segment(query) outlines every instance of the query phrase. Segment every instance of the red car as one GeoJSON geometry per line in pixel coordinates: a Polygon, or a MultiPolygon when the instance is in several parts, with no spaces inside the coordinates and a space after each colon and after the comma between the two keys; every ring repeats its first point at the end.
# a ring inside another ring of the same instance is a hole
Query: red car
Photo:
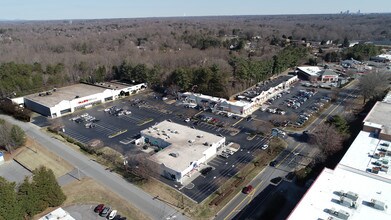
{"type": "Polygon", "coordinates": [[[100,204],[98,205],[94,208],[94,212],[96,213],[100,213],[104,208],[104,204],[100,204]]]}
{"type": "Polygon", "coordinates": [[[252,193],[253,187],[252,185],[247,185],[249,186],[244,187],[242,191],[244,194],[249,194],[251,191],[252,193]]]}

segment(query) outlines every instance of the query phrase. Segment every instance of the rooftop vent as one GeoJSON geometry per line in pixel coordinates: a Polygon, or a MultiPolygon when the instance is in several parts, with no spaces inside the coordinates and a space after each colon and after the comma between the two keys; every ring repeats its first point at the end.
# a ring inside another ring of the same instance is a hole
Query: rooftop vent
{"type": "Polygon", "coordinates": [[[333,207],[332,209],[326,209],[325,212],[329,213],[329,214],[339,218],[342,219],[343,219],[347,220],[350,216],[351,215],[347,212],[343,210],[336,211],[333,207]]]}
{"type": "Polygon", "coordinates": [[[351,199],[344,196],[341,196],[340,199],[339,203],[344,206],[351,208],[357,208],[357,206],[356,202],[351,199]]]}
{"type": "Polygon", "coordinates": [[[386,204],[383,202],[378,200],[372,199],[371,200],[370,205],[374,208],[380,210],[386,210],[388,208],[386,204]]]}
{"type": "Polygon", "coordinates": [[[346,192],[345,192],[342,190],[340,191],[335,192],[335,194],[339,195],[339,196],[348,198],[352,200],[353,201],[357,201],[357,200],[359,196],[358,194],[350,191],[346,192]]]}

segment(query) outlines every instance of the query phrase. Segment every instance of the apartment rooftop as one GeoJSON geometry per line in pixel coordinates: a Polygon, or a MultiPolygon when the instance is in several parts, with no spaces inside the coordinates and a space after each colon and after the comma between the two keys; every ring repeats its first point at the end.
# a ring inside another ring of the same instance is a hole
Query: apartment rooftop
{"type": "Polygon", "coordinates": [[[163,122],[141,131],[141,134],[145,134],[165,141],[172,144],[151,156],[150,159],[160,164],[162,164],[174,170],[181,171],[188,167],[193,162],[203,157],[205,151],[209,149],[212,145],[220,141],[225,138],[210,133],[195,129],[182,125],[167,121],[163,121],[163,122]]]}
{"type": "Polygon", "coordinates": [[[389,183],[337,167],[335,170],[325,168],[287,219],[292,220],[315,219],[342,219],[357,220],[367,219],[386,220],[391,219],[391,210],[387,209],[391,202],[391,188],[389,183]]]}
{"type": "Polygon", "coordinates": [[[356,138],[342,159],[339,164],[350,168],[354,171],[358,172],[359,171],[365,173],[371,174],[391,183],[391,170],[388,169],[391,162],[391,146],[389,141],[380,140],[372,135],[373,133],[361,131],[356,138]]]}

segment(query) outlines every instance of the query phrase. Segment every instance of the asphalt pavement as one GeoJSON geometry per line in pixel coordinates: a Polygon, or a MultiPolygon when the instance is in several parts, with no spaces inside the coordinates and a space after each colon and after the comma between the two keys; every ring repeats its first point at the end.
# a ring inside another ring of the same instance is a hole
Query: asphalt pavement
{"type": "Polygon", "coordinates": [[[40,131],[41,128],[31,123],[24,123],[16,120],[11,117],[4,115],[0,115],[1,118],[19,126],[26,132],[26,134],[32,137],[43,146],[71,164],[85,174],[94,179],[108,189],[132,204],[152,219],[169,219],[174,216],[178,219],[189,219],[181,214],[177,210],[166,204],[158,200],[154,200],[152,195],[146,193],[140,189],[126,181],[118,175],[107,170],[99,164],[91,160],[81,153],[74,150],[65,144],[56,139],[55,139],[40,131]]]}
{"type": "MultiPolygon", "coordinates": [[[[285,177],[288,173],[305,166],[312,158],[317,153],[317,149],[304,142],[298,142],[292,135],[286,140],[289,144],[286,150],[276,157],[277,165],[274,167],[268,166],[255,177],[250,183],[254,188],[253,192],[249,194],[244,194],[240,192],[216,215],[215,219],[238,219],[236,216],[239,212],[241,216],[248,216],[247,213],[242,212],[251,201],[256,198],[255,202],[259,208],[265,202],[265,198],[275,192],[270,185],[270,180],[277,177],[285,177]]],[[[350,98],[351,100],[358,91],[354,88],[357,82],[353,82],[352,84],[341,91],[336,102],[323,112],[320,117],[315,120],[305,128],[303,130],[313,131],[316,127],[327,119],[329,115],[332,115],[344,113],[345,105],[350,98]]],[[[301,136],[300,131],[295,136],[301,136]]],[[[253,213],[253,209],[246,209],[249,210],[253,213]]]]}

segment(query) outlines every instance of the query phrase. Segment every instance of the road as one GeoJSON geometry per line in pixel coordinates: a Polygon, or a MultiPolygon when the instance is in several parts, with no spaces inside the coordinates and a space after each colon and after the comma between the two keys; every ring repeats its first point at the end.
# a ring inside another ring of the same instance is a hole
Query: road
{"type": "MultiPolygon", "coordinates": [[[[253,192],[247,195],[240,192],[216,215],[215,219],[222,219],[226,220],[231,219],[243,219],[247,217],[251,217],[253,210],[245,213],[241,212],[255,197],[260,198],[261,201],[257,202],[256,210],[259,210],[266,198],[274,192],[270,188],[270,180],[277,177],[285,177],[290,172],[298,168],[305,167],[307,159],[311,159],[317,152],[317,150],[304,142],[299,142],[291,137],[299,136],[299,134],[295,134],[287,139],[288,145],[287,149],[282,152],[276,159],[279,163],[274,167],[268,166],[253,179],[249,184],[255,187],[254,188],[253,192]],[[236,216],[239,212],[241,216],[236,216]],[[257,196],[261,194],[263,196],[257,196]]],[[[351,84],[340,92],[338,100],[322,113],[320,117],[315,120],[309,125],[307,126],[306,130],[313,131],[316,127],[327,119],[329,115],[340,114],[344,112],[344,105],[346,100],[353,97],[352,95],[358,90],[355,89],[356,81],[351,84]]]]}
{"type": "Polygon", "coordinates": [[[91,160],[87,157],[79,152],[78,152],[56,139],[52,138],[46,134],[40,131],[40,127],[36,126],[31,123],[24,123],[16,120],[11,117],[3,115],[0,115],[1,118],[19,126],[25,131],[27,135],[35,139],[40,144],[71,164],[81,172],[97,181],[108,189],[132,204],[150,218],[153,219],[189,219],[185,216],[184,216],[175,209],[168,205],[158,200],[154,200],[152,196],[126,181],[119,175],[109,171],[99,164],[91,160]]]}

